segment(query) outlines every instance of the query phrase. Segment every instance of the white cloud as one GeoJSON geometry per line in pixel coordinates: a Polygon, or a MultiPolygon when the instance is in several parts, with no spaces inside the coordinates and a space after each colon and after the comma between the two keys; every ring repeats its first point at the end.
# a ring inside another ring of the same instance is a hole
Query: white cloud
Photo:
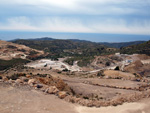
{"type": "Polygon", "coordinates": [[[39,31],[62,32],[90,32],[95,33],[93,32],[102,33],[117,33],[140,34],[150,34],[149,30],[150,28],[150,17],[148,4],[150,4],[150,0],[0,0],[0,11],[1,17],[6,18],[2,22],[0,17],[0,30],[16,30],[39,31]],[[146,16],[147,20],[144,20],[146,16]],[[57,17],[53,16],[56,15],[57,17]]]}
{"type": "Polygon", "coordinates": [[[34,18],[20,17],[14,17],[16,18],[12,18],[6,19],[9,21],[5,22],[8,24],[0,24],[0,30],[17,30],[30,31],[34,31],[53,32],[71,32],[96,33],[111,33],[136,34],[146,34],[150,35],[149,28],[150,30],[150,21],[148,20],[142,21],[144,22],[140,24],[138,20],[131,24],[133,25],[127,25],[126,21],[122,19],[116,19],[118,20],[112,19],[107,19],[100,22],[96,21],[90,22],[92,23],[85,24],[79,19],[73,18],[69,18],[51,17],[46,17],[38,19],[34,18]]]}
{"type": "Polygon", "coordinates": [[[16,18],[11,18],[7,19],[7,24],[4,24],[0,23],[0,30],[16,30],[27,31],[25,30],[30,31],[35,31],[52,32],[92,32],[92,29],[90,29],[82,24],[81,22],[76,20],[77,19],[72,20],[74,19],[64,19],[53,17],[55,18],[48,18],[46,17],[38,19],[32,20],[34,19],[30,19],[26,17],[14,17],[16,18]]]}
{"type": "Polygon", "coordinates": [[[64,7],[65,8],[74,6],[76,0],[12,0],[14,1],[10,0],[1,0],[1,4],[17,5],[34,5],[32,6],[36,5],[39,6],[37,5],[42,6],[51,6],[64,7]]]}
{"type": "Polygon", "coordinates": [[[89,14],[119,14],[125,14],[137,12],[140,10],[136,8],[128,7],[129,6],[134,6],[139,5],[137,6],[142,6],[142,4],[147,5],[149,2],[150,4],[150,0],[115,0],[2,0],[0,1],[1,5],[16,5],[14,6],[21,5],[32,5],[32,7],[37,8],[44,8],[49,11],[52,10],[52,11],[56,11],[56,10],[62,13],[73,11],[70,13],[89,14]],[[120,6],[125,5],[126,5],[126,8],[120,6]],[[116,5],[120,4],[119,5],[119,6],[116,5]]]}
{"type": "Polygon", "coordinates": [[[0,30],[25,30],[30,31],[30,30],[34,31],[35,30],[36,32],[37,28],[31,25],[30,20],[26,17],[15,17],[13,18],[9,18],[7,19],[7,23],[0,23],[0,30]]]}

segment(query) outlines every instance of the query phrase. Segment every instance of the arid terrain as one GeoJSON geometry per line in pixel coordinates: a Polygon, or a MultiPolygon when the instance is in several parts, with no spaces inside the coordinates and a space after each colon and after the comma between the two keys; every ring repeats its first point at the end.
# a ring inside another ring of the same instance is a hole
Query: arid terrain
{"type": "Polygon", "coordinates": [[[31,113],[35,112],[40,113],[102,113],[149,113],[150,109],[150,77],[150,56],[143,54],[130,54],[132,55],[116,53],[105,55],[94,56],[94,59],[86,66],[79,66],[78,63],[81,60],[75,60],[72,65],[64,61],[70,57],[58,58],[57,60],[51,59],[47,57],[45,52],[41,50],[32,49],[26,46],[22,45],[15,44],[10,42],[1,41],[0,46],[0,59],[5,63],[1,63],[1,67],[5,65],[5,69],[1,68],[0,75],[0,113],[8,113],[12,112],[17,113],[31,113]],[[9,69],[6,62],[16,59],[14,58],[18,58],[28,60],[28,62],[9,66],[9,69]],[[16,56],[18,53],[21,57],[16,56]],[[22,50],[20,53],[20,49],[22,50]],[[23,57],[23,55],[27,57],[23,57]]]}
{"type": "Polygon", "coordinates": [[[15,87],[13,87],[7,84],[8,85],[4,84],[6,85],[0,83],[0,107],[0,112],[3,113],[34,113],[32,112],[41,113],[92,113],[90,112],[95,113],[149,113],[150,109],[150,99],[143,99],[137,102],[131,103],[125,103],[122,105],[106,107],[97,108],[93,107],[94,108],[84,107],[76,104],[72,104],[64,101],[60,99],[53,95],[47,95],[40,92],[31,88],[23,86],[15,87]]]}
{"type": "Polygon", "coordinates": [[[15,44],[10,42],[2,41],[0,39],[0,59],[6,60],[10,60],[14,58],[19,58],[26,59],[28,57],[36,57],[44,54],[44,52],[42,51],[37,50],[29,48],[29,47],[22,45],[15,44]]]}

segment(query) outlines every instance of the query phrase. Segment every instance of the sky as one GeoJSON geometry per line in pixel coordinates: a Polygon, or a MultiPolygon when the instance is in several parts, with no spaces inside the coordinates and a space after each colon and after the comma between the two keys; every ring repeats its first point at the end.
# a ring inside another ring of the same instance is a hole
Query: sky
{"type": "Polygon", "coordinates": [[[146,35],[150,35],[150,0],[0,0],[0,31],[19,31],[42,32],[62,32],[77,33],[94,33],[115,34],[125,34],[146,35]]]}

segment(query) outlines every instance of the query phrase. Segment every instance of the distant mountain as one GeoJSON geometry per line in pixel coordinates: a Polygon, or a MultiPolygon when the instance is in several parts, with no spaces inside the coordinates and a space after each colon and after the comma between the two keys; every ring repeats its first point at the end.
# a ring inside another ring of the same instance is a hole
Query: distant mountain
{"type": "Polygon", "coordinates": [[[104,45],[94,42],[87,41],[75,39],[70,39],[64,40],[66,39],[61,39],[45,38],[39,38],[35,39],[22,39],[11,41],[18,44],[22,44],[28,46],[32,48],[35,48],[39,50],[47,49],[49,51],[53,51],[55,52],[60,50],[62,51],[67,49],[71,50],[69,49],[85,49],[101,47],[105,47],[104,45]]]}
{"type": "MultiPolygon", "coordinates": [[[[134,41],[130,42],[119,42],[115,43],[107,42],[99,42],[97,43],[111,48],[116,48],[127,47],[128,46],[140,44],[145,42],[147,41],[134,41]]],[[[39,41],[49,41],[58,40],[56,41],[60,40],[64,40],[64,41],[68,40],[69,41],[81,43],[82,41],[82,43],[86,42],[86,43],[90,42],[88,43],[95,43],[96,45],[96,42],[87,41],[87,40],[73,39],[56,39],[49,37],[44,37],[40,38],[28,39],[22,39],[24,40],[39,41]]],[[[12,40],[9,42],[14,42],[19,40],[23,40],[21,39],[14,39],[16,40],[12,40]]]]}
{"type": "Polygon", "coordinates": [[[32,40],[43,41],[52,40],[56,40],[54,38],[48,37],[41,37],[43,38],[40,38],[28,39],[25,40],[32,40]]]}
{"type": "Polygon", "coordinates": [[[115,43],[101,42],[99,43],[105,45],[106,46],[116,48],[127,47],[128,46],[140,44],[145,42],[147,41],[134,41],[130,42],[125,42],[115,43]]]}
{"type": "Polygon", "coordinates": [[[133,53],[141,54],[145,54],[150,55],[150,41],[146,41],[148,42],[145,42],[141,44],[134,45],[121,48],[120,51],[121,53],[126,54],[135,54],[133,53]]]}
{"type": "Polygon", "coordinates": [[[74,42],[92,42],[90,41],[84,40],[76,39],[67,39],[74,42]]]}
{"type": "Polygon", "coordinates": [[[70,55],[79,54],[83,53],[89,56],[92,55],[92,56],[98,54],[107,53],[108,50],[107,47],[99,43],[92,42],[88,41],[72,39],[70,40],[54,39],[48,40],[48,39],[47,37],[45,41],[44,39],[46,38],[42,39],[44,38],[40,39],[28,40],[17,40],[13,41],[14,43],[21,44],[28,46],[32,48],[40,50],[45,50],[43,51],[49,52],[56,55],[56,54],[59,55],[69,54],[70,55]]]}
{"type": "Polygon", "coordinates": [[[19,38],[11,40],[7,41],[9,42],[14,42],[20,40],[27,40],[40,41],[45,41],[56,40],[56,39],[49,37],[43,37],[41,38],[34,38],[22,39],[19,38]]]}
{"type": "MultiPolygon", "coordinates": [[[[99,42],[97,43],[111,48],[116,48],[127,47],[128,46],[140,44],[145,42],[147,41],[134,41],[130,42],[121,42],[113,43],[109,42],[111,43],[107,42],[99,42]]],[[[95,43],[96,45],[96,42],[87,41],[87,40],[73,39],[56,39],[49,37],[44,37],[40,38],[28,39],[23,39],[24,40],[39,41],[47,41],[58,40],[56,41],[61,40],[66,40],[74,42],[78,43],[76,42],[81,43],[82,41],[82,43],[86,42],[86,43],[90,42],[88,43],[95,43]]],[[[16,42],[14,41],[22,40],[20,39],[14,39],[16,40],[11,40],[11,42],[16,42]]]]}
{"type": "MultiPolygon", "coordinates": [[[[77,39],[56,39],[49,37],[41,37],[43,38],[39,38],[29,39],[23,39],[25,40],[29,40],[42,41],[46,41],[59,40],[67,40],[75,42],[92,42],[90,41],[77,39]]],[[[20,39],[16,39],[13,41],[18,40],[20,39]]]]}

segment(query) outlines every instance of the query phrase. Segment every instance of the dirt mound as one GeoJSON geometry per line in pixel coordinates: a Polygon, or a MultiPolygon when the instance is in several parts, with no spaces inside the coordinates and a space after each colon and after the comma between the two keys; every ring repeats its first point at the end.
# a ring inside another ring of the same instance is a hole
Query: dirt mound
{"type": "Polygon", "coordinates": [[[135,74],[134,76],[133,74],[124,72],[112,70],[106,70],[102,73],[104,73],[104,78],[114,78],[118,79],[116,78],[121,79],[121,78],[130,79],[135,78],[135,74]]]}
{"type": "Polygon", "coordinates": [[[130,65],[125,67],[124,70],[124,71],[128,72],[133,73],[137,76],[139,77],[144,76],[149,76],[150,74],[150,69],[149,71],[150,67],[150,64],[144,64],[139,60],[134,62],[130,65]]]}

